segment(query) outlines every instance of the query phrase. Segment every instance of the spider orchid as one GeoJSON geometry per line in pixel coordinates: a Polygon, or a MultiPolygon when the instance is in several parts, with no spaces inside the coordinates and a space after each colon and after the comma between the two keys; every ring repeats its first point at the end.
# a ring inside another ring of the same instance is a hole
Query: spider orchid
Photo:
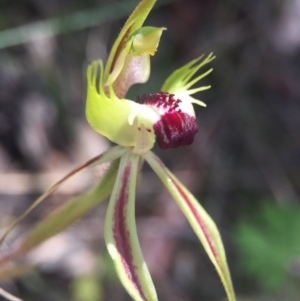
{"type": "Polygon", "coordinates": [[[105,67],[101,61],[95,61],[87,69],[87,90],[86,117],[92,127],[117,145],[77,168],[50,188],[8,228],[1,240],[2,242],[15,225],[21,221],[28,213],[63,183],[86,168],[111,161],[112,163],[96,187],[88,194],[78,197],[59,207],[42,221],[9,253],[2,256],[0,278],[11,273],[20,274],[22,270],[7,268],[6,263],[28,252],[45,240],[65,229],[103,199],[111,195],[105,220],[105,239],[109,254],[112,258],[118,275],[122,284],[135,301],[157,301],[156,292],[139,244],[135,220],[135,197],[137,178],[142,163],[146,161],[161,180],[186,217],[195,232],[216,269],[225,289],[228,299],[234,301],[235,298],[222,241],[216,225],[196,199],[151,150],[156,142],[164,149],[188,145],[192,143],[195,135],[198,131],[193,104],[206,105],[194,98],[193,94],[209,88],[210,86],[191,88],[212,71],[211,69],[200,75],[193,77],[200,69],[214,59],[211,54],[205,58],[202,56],[179,69],[169,76],[159,92],[140,97],[137,102],[125,98],[128,90],[133,84],[147,82],[150,72],[150,56],[155,54],[162,33],[165,28],[141,27],[156,0],[143,0],[137,7],[127,21],[115,42],[105,67]]]}

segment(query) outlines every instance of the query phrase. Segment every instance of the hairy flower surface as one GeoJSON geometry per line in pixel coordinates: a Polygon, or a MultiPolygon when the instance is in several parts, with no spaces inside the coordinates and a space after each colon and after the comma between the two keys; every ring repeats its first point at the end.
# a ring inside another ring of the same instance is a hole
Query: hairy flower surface
{"type": "Polygon", "coordinates": [[[158,92],[138,97],[136,101],[127,99],[125,94],[133,84],[146,82],[150,74],[150,56],[155,54],[164,28],[142,27],[144,21],[155,3],[155,0],[143,0],[128,19],[115,42],[105,67],[101,60],[93,62],[87,69],[87,89],[86,116],[89,123],[95,130],[118,145],[80,166],[50,188],[21,216],[10,226],[0,241],[2,242],[10,230],[37,205],[67,180],[86,168],[111,161],[111,166],[95,188],[88,195],[81,196],[58,208],[36,226],[13,251],[0,259],[0,264],[4,264],[13,259],[28,252],[45,240],[65,229],[108,195],[110,199],[105,220],[105,239],[109,253],[112,258],[118,275],[124,287],[135,301],[157,301],[157,295],[140,247],[135,222],[135,196],[138,173],[142,164],[145,160],[161,180],[188,220],[216,269],[225,289],[228,299],[234,301],[235,297],[221,237],[214,222],[191,193],[151,151],[156,142],[163,149],[185,146],[193,143],[195,135],[198,131],[193,104],[205,106],[203,102],[194,98],[194,94],[209,88],[209,86],[197,87],[198,82],[212,71],[212,68],[198,76],[198,71],[214,59],[213,54],[193,60],[171,74],[158,92]]]}

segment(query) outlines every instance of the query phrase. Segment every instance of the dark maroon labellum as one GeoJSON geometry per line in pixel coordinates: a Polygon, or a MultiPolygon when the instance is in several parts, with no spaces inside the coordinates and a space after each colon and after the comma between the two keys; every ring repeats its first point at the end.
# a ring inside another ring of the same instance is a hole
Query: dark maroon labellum
{"type": "Polygon", "coordinates": [[[193,143],[195,134],[199,131],[197,126],[195,117],[183,112],[179,108],[179,104],[182,100],[175,99],[173,94],[171,94],[164,92],[160,92],[155,94],[145,95],[139,101],[147,105],[155,107],[161,111],[161,119],[157,122],[153,126],[159,147],[163,149],[171,148],[175,148],[181,146],[189,145],[193,143]]]}
{"type": "Polygon", "coordinates": [[[156,135],[159,147],[164,149],[171,148],[175,148],[181,146],[189,145],[193,143],[195,134],[199,131],[194,117],[182,112],[174,112],[172,113],[166,113],[163,115],[161,120],[154,124],[154,131],[156,135]]]}

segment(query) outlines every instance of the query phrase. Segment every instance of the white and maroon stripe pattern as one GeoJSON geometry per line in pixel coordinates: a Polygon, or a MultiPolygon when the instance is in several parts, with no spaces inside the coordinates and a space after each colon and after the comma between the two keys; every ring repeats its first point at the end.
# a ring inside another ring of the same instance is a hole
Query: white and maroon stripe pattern
{"type": "Polygon", "coordinates": [[[116,183],[113,190],[108,209],[105,222],[105,238],[108,250],[113,260],[119,277],[123,285],[135,301],[156,301],[157,299],[154,287],[144,260],[139,244],[136,230],[135,219],[135,194],[138,168],[140,157],[129,153],[122,157],[116,183]]]}
{"type": "Polygon", "coordinates": [[[139,294],[143,300],[147,300],[144,294],[139,280],[136,272],[136,268],[134,264],[132,250],[130,243],[129,231],[128,231],[126,223],[126,211],[128,200],[128,186],[130,178],[131,172],[131,165],[128,165],[125,169],[122,178],[122,186],[117,199],[114,212],[113,223],[113,231],[114,239],[116,243],[116,247],[120,255],[122,263],[125,272],[127,277],[132,283],[139,294]]]}
{"type": "Polygon", "coordinates": [[[195,198],[166,167],[159,158],[155,156],[152,152],[148,152],[145,156],[147,162],[162,181],[186,217],[202,244],[204,248],[215,267],[224,286],[229,301],[236,301],[235,296],[227,263],[223,244],[218,229],[213,221],[195,198]]]}

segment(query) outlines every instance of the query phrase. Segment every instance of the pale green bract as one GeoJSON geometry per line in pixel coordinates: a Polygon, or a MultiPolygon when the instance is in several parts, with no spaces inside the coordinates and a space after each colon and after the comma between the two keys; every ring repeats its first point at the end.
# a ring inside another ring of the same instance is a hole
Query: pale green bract
{"type": "Polygon", "coordinates": [[[212,69],[194,77],[198,71],[214,59],[212,54],[194,60],[172,73],[162,86],[161,91],[144,97],[138,102],[126,99],[127,90],[134,84],[146,82],[150,74],[150,56],[155,54],[164,28],[142,27],[156,0],[143,0],[128,19],[116,40],[105,67],[101,60],[93,62],[87,69],[87,91],[86,116],[89,123],[95,130],[118,145],[76,168],[61,180],[52,186],[39,198],[13,223],[9,226],[0,241],[2,243],[11,230],[33,209],[66,181],[83,170],[107,162],[113,162],[95,188],[85,195],[80,196],[59,207],[45,218],[11,251],[0,258],[0,264],[2,268],[2,279],[11,275],[18,275],[28,270],[28,266],[6,266],[17,258],[33,249],[47,239],[64,230],[106,197],[111,195],[105,220],[105,239],[109,253],[113,261],[120,280],[126,290],[135,301],[158,301],[157,295],[139,244],[135,220],[135,196],[138,173],[144,160],[146,161],[158,176],[180,208],[198,237],[215,268],[222,282],[229,301],[236,301],[235,296],[220,234],[213,220],[190,192],[151,151],[156,141],[162,149],[191,144],[198,129],[195,120],[194,104],[205,106],[203,102],[190,96],[211,87],[205,86],[193,88],[199,81],[210,73],[212,69]]]}

